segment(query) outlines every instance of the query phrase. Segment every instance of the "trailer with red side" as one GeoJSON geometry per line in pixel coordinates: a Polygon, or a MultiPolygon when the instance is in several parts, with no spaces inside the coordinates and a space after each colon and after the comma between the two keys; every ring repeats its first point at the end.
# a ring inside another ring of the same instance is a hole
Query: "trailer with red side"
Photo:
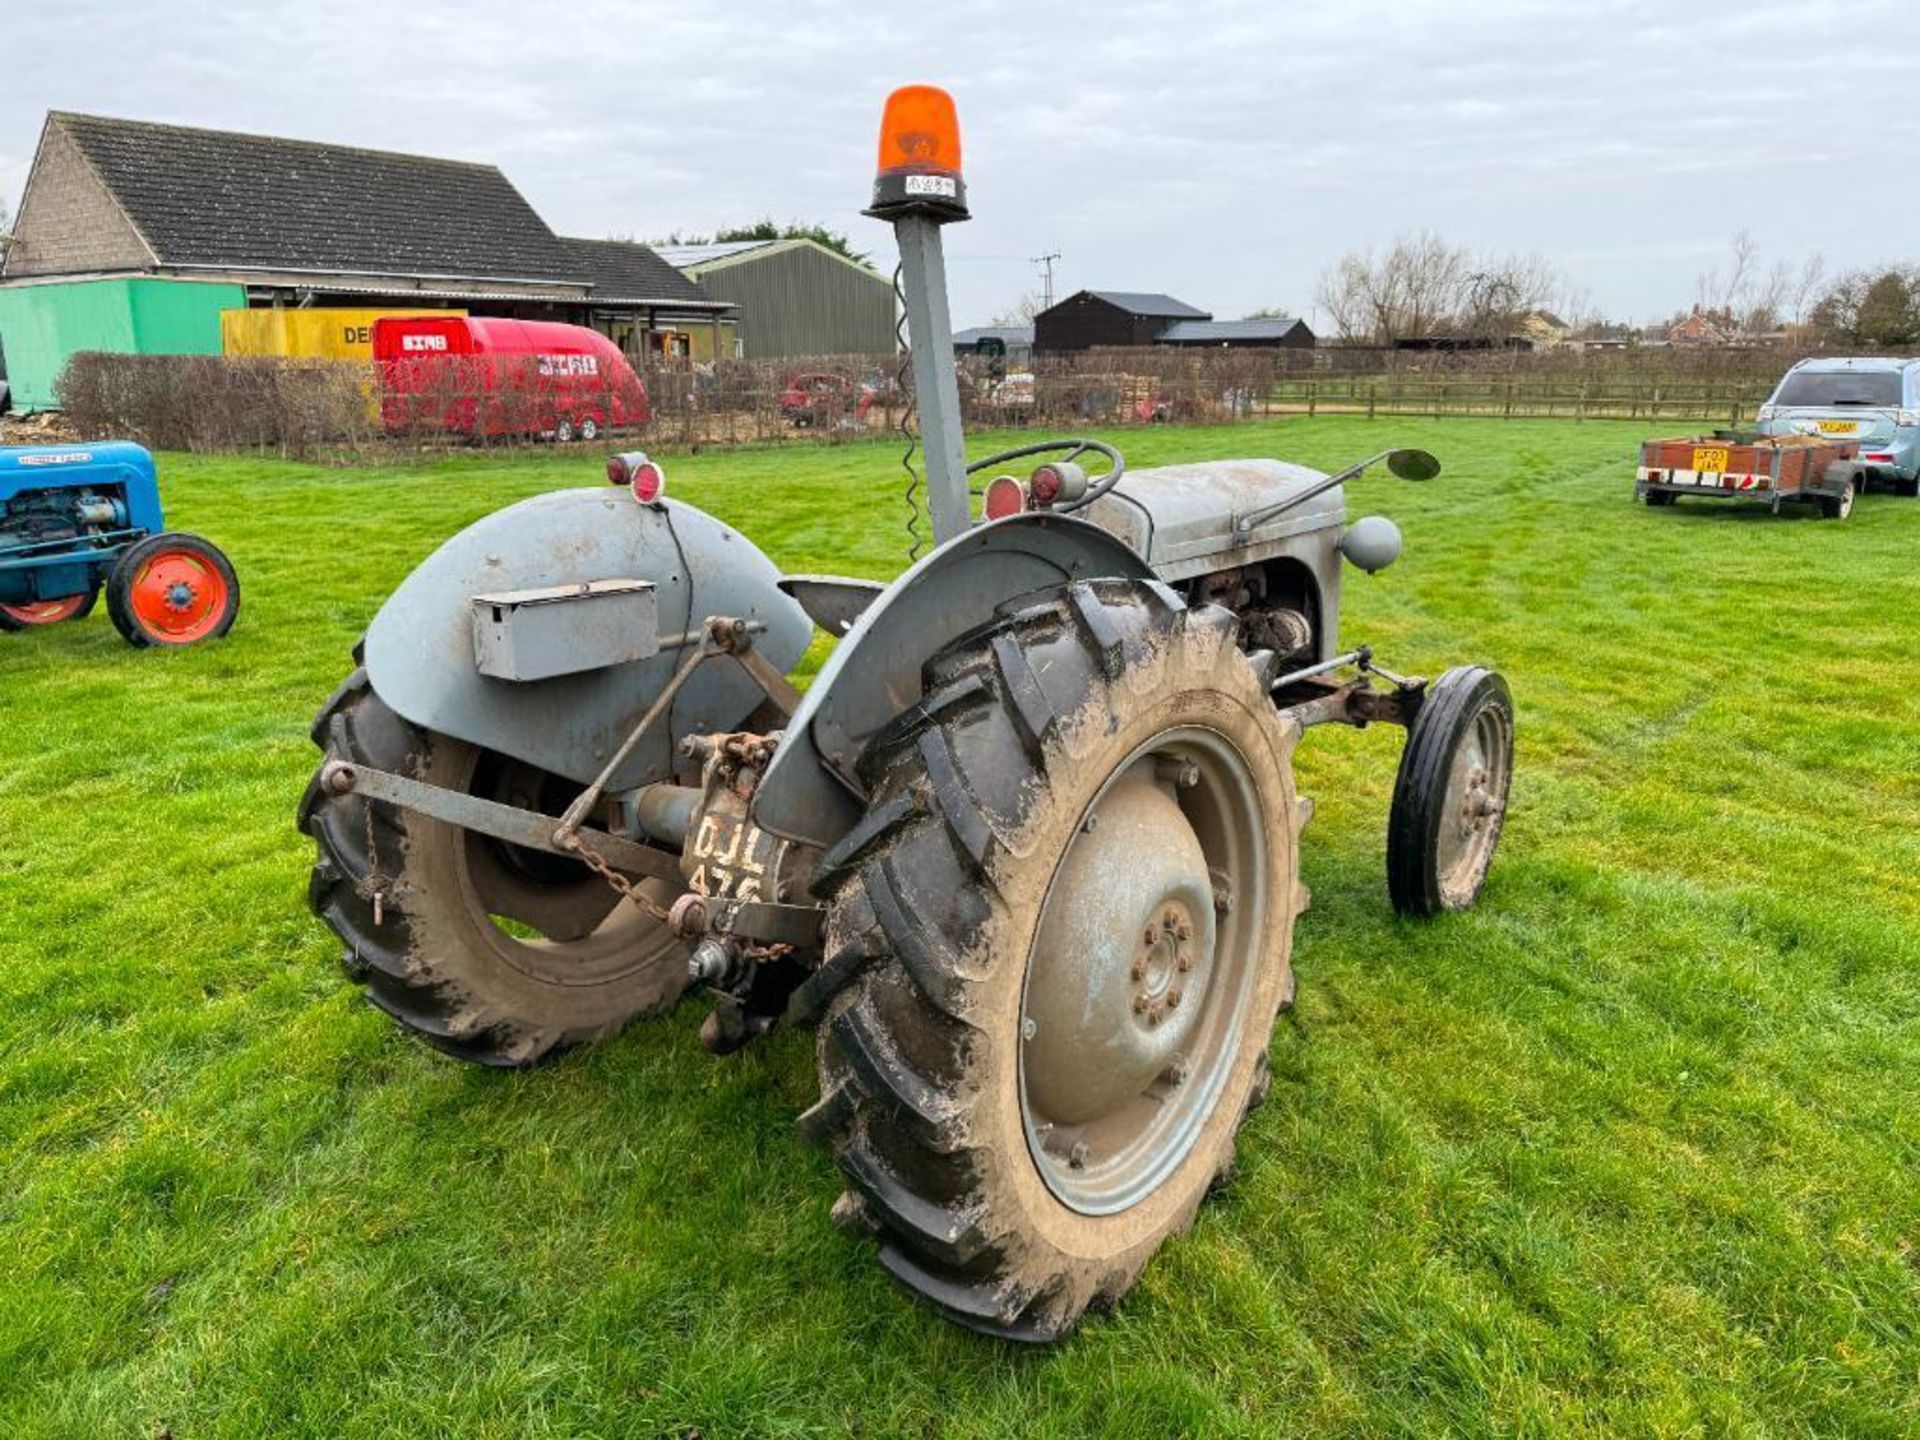
{"type": "Polygon", "coordinates": [[[1851,463],[1858,446],[1818,435],[1764,436],[1754,432],[1718,431],[1707,437],[1652,439],[1642,443],[1634,494],[1650,506],[1667,506],[1684,496],[1764,503],[1776,513],[1786,503],[1817,504],[1828,518],[1844,519],[1850,514],[1858,486],[1857,467],[1851,463]]]}
{"type": "Polygon", "coordinates": [[[380,377],[383,425],[395,433],[440,433],[492,437],[527,434],[552,435],[557,441],[594,440],[605,430],[643,425],[651,416],[644,384],[612,340],[588,328],[563,323],[451,315],[382,318],[373,327],[374,356],[380,377]]]}

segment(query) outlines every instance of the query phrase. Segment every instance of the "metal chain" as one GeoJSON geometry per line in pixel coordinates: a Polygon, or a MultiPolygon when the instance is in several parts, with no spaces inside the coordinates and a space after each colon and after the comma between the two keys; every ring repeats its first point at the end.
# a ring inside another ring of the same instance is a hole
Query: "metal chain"
{"type": "Polygon", "coordinates": [[[374,802],[370,799],[363,802],[365,820],[368,869],[366,876],[356,885],[356,893],[371,901],[373,926],[377,929],[384,924],[384,897],[386,886],[380,873],[375,828],[374,802]]]}
{"type": "Polygon", "coordinates": [[[631,902],[652,918],[665,922],[668,918],[668,912],[641,894],[637,887],[593,850],[581,835],[576,832],[569,835],[565,841],[567,848],[591,870],[602,878],[624,899],[631,902]]]}

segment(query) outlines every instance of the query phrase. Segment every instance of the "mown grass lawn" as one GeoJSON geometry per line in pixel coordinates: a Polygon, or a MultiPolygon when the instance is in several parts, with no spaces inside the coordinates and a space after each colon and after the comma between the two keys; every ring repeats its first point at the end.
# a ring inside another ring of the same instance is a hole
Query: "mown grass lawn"
{"type": "MultiPolygon", "coordinates": [[[[1398,732],[1316,732],[1303,747],[1302,788],[1319,802],[1303,865],[1316,900],[1296,943],[1301,1001],[1274,1033],[1275,1092],[1242,1135],[1240,1176],[1119,1309],[1051,1352],[1018,1351],[947,1327],[892,1288],[863,1245],[827,1225],[835,1172],[790,1133],[815,1090],[811,1037],[783,1032],[723,1062],[698,1047],[699,1004],[529,1075],[484,1074],[435,1057],[361,1003],[302,901],[310,849],[291,816],[315,757],[304,732],[382,596],[445,535],[494,507],[556,485],[597,481],[594,458],[462,459],[367,472],[171,456],[162,461],[171,516],[229,547],[247,593],[231,640],[182,654],[137,654],[94,619],[0,642],[0,1431],[8,1436],[1125,1435],[1326,1433],[1915,1434],[1920,1410],[1920,504],[1872,495],[1845,524],[1690,506],[1652,512],[1629,503],[1634,427],[1610,424],[1326,420],[1124,436],[1134,462],[1256,452],[1330,465],[1397,439],[1439,451],[1450,474],[1428,487],[1369,477],[1351,495],[1400,519],[1409,544],[1398,568],[1349,583],[1345,633],[1404,670],[1482,659],[1509,674],[1522,726],[1514,806],[1500,862],[1476,912],[1429,925],[1396,922],[1386,902],[1381,845],[1398,732]]],[[[744,528],[787,568],[888,576],[903,560],[898,469],[884,446],[703,456],[671,463],[675,493],[744,528]]]]}

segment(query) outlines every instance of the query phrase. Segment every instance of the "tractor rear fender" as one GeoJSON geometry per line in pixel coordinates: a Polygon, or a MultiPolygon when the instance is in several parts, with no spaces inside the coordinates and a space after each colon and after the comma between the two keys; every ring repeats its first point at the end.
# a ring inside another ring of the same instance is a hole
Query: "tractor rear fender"
{"type": "Polygon", "coordinates": [[[1065,516],[1035,511],[981,526],[959,535],[921,559],[862,612],[811,685],[754,797],[751,816],[761,828],[783,839],[829,848],[862,817],[866,801],[857,774],[857,761],[878,732],[923,698],[922,666],[955,639],[988,623],[1006,601],[1073,582],[1108,577],[1153,580],[1154,573],[1138,553],[1099,527],[1065,516]]]}
{"type": "MultiPolygon", "coordinates": [[[[638,505],[624,488],[570,489],[536,497],[492,513],[451,538],[414,570],[382,607],[366,634],[365,660],[369,681],[384,704],[415,725],[518,759],[585,785],[592,781],[678,668],[687,647],[676,642],[710,615],[764,621],[755,646],[784,675],[811,643],[812,626],[799,606],[776,588],[780,572],[749,540],[701,511],[676,500],[638,505]],[[491,678],[477,669],[472,597],[620,579],[652,582],[660,641],[658,654],[531,682],[491,678]]],[[[732,730],[762,702],[763,692],[735,661],[715,658],[692,674],[671,707],[668,724],[648,736],[612,779],[613,788],[629,788],[671,777],[676,744],[684,735],[732,730]]]]}

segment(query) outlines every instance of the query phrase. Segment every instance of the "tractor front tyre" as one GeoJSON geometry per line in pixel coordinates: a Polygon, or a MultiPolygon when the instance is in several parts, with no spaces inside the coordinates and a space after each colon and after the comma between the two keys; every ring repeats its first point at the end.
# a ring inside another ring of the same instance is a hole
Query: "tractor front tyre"
{"type": "Polygon", "coordinates": [[[96,585],[81,594],[48,601],[32,602],[22,605],[0,605],[0,632],[12,632],[43,627],[83,618],[93,612],[100,591],[96,585]]]}
{"type": "MultiPolygon", "coordinates": [[[[298,826],[318,844],[308,903],[346,945],[342,963],[373,1005],[439,1050],[467,1061],[514,1068],[616,1032],[632,1020],[669,1009],[687,984],[687,951],[663,924],[619,897],[605,881],[574,859],[518,847],[388,804],[327,791],[317,771],[299,807],[298,826]]],[[[378,699],[363,669],[356,669],[322,710],[312,732],[325,758],[397,774],[557,816],[578,792],[567,781],[404,721],[378,699]]],[[[674,897],[659,881],[649,879],[637,887],[658,905],[674,897]]]]}
{"type": "Polygon", "coordinates": [[[1471,906],[1484,884],[1502,830],[1513,766],[1514,713],[1509,689],[1500,674],[1474,665],[1447,670],[1427,691],[1410,729],[1397,774],[1388,827],[1386,871],[1393,908],[1405,915],[1423,917],[1471,906]]]}
{"type": "Polygon", "coordinates": [[[1290,943],[1298,900],[1293,752],[1299,727],[1278,715],[1234,640],[1235,617],[1218,607],[1190,609],[1164,585],[1102,580],[1049,592],[950,647],[925,668],[925,698],[871,746],[860,767],[871,797],[865,819],[824,857],[819,891],[830,899],[826,961],[796,998],[795,1015],[819,1025],[820,1101],[801,1118],[802,1133],[831,1149],[849,1187],[833,1210],[837,1223],[877,1234],[883,1267],[952,1321],[1003,1338],[1044,1343],[1068,1333],[1090,1307],[1115,1302],[1232,1168],[1236,1133],[1269,1084],[1267,1051],[1276,1014],[1291,997],[1290,943]]]}
{"type": "Polygon", "coordinates": [[[197,535],[164,532],[137,542],[123,553],[111,571],[105,590],[109,615],[124,640],[137,647],[178,647],[225,636],[238,618],[241,588],[231,563],[217,547],[197,535]]]}

